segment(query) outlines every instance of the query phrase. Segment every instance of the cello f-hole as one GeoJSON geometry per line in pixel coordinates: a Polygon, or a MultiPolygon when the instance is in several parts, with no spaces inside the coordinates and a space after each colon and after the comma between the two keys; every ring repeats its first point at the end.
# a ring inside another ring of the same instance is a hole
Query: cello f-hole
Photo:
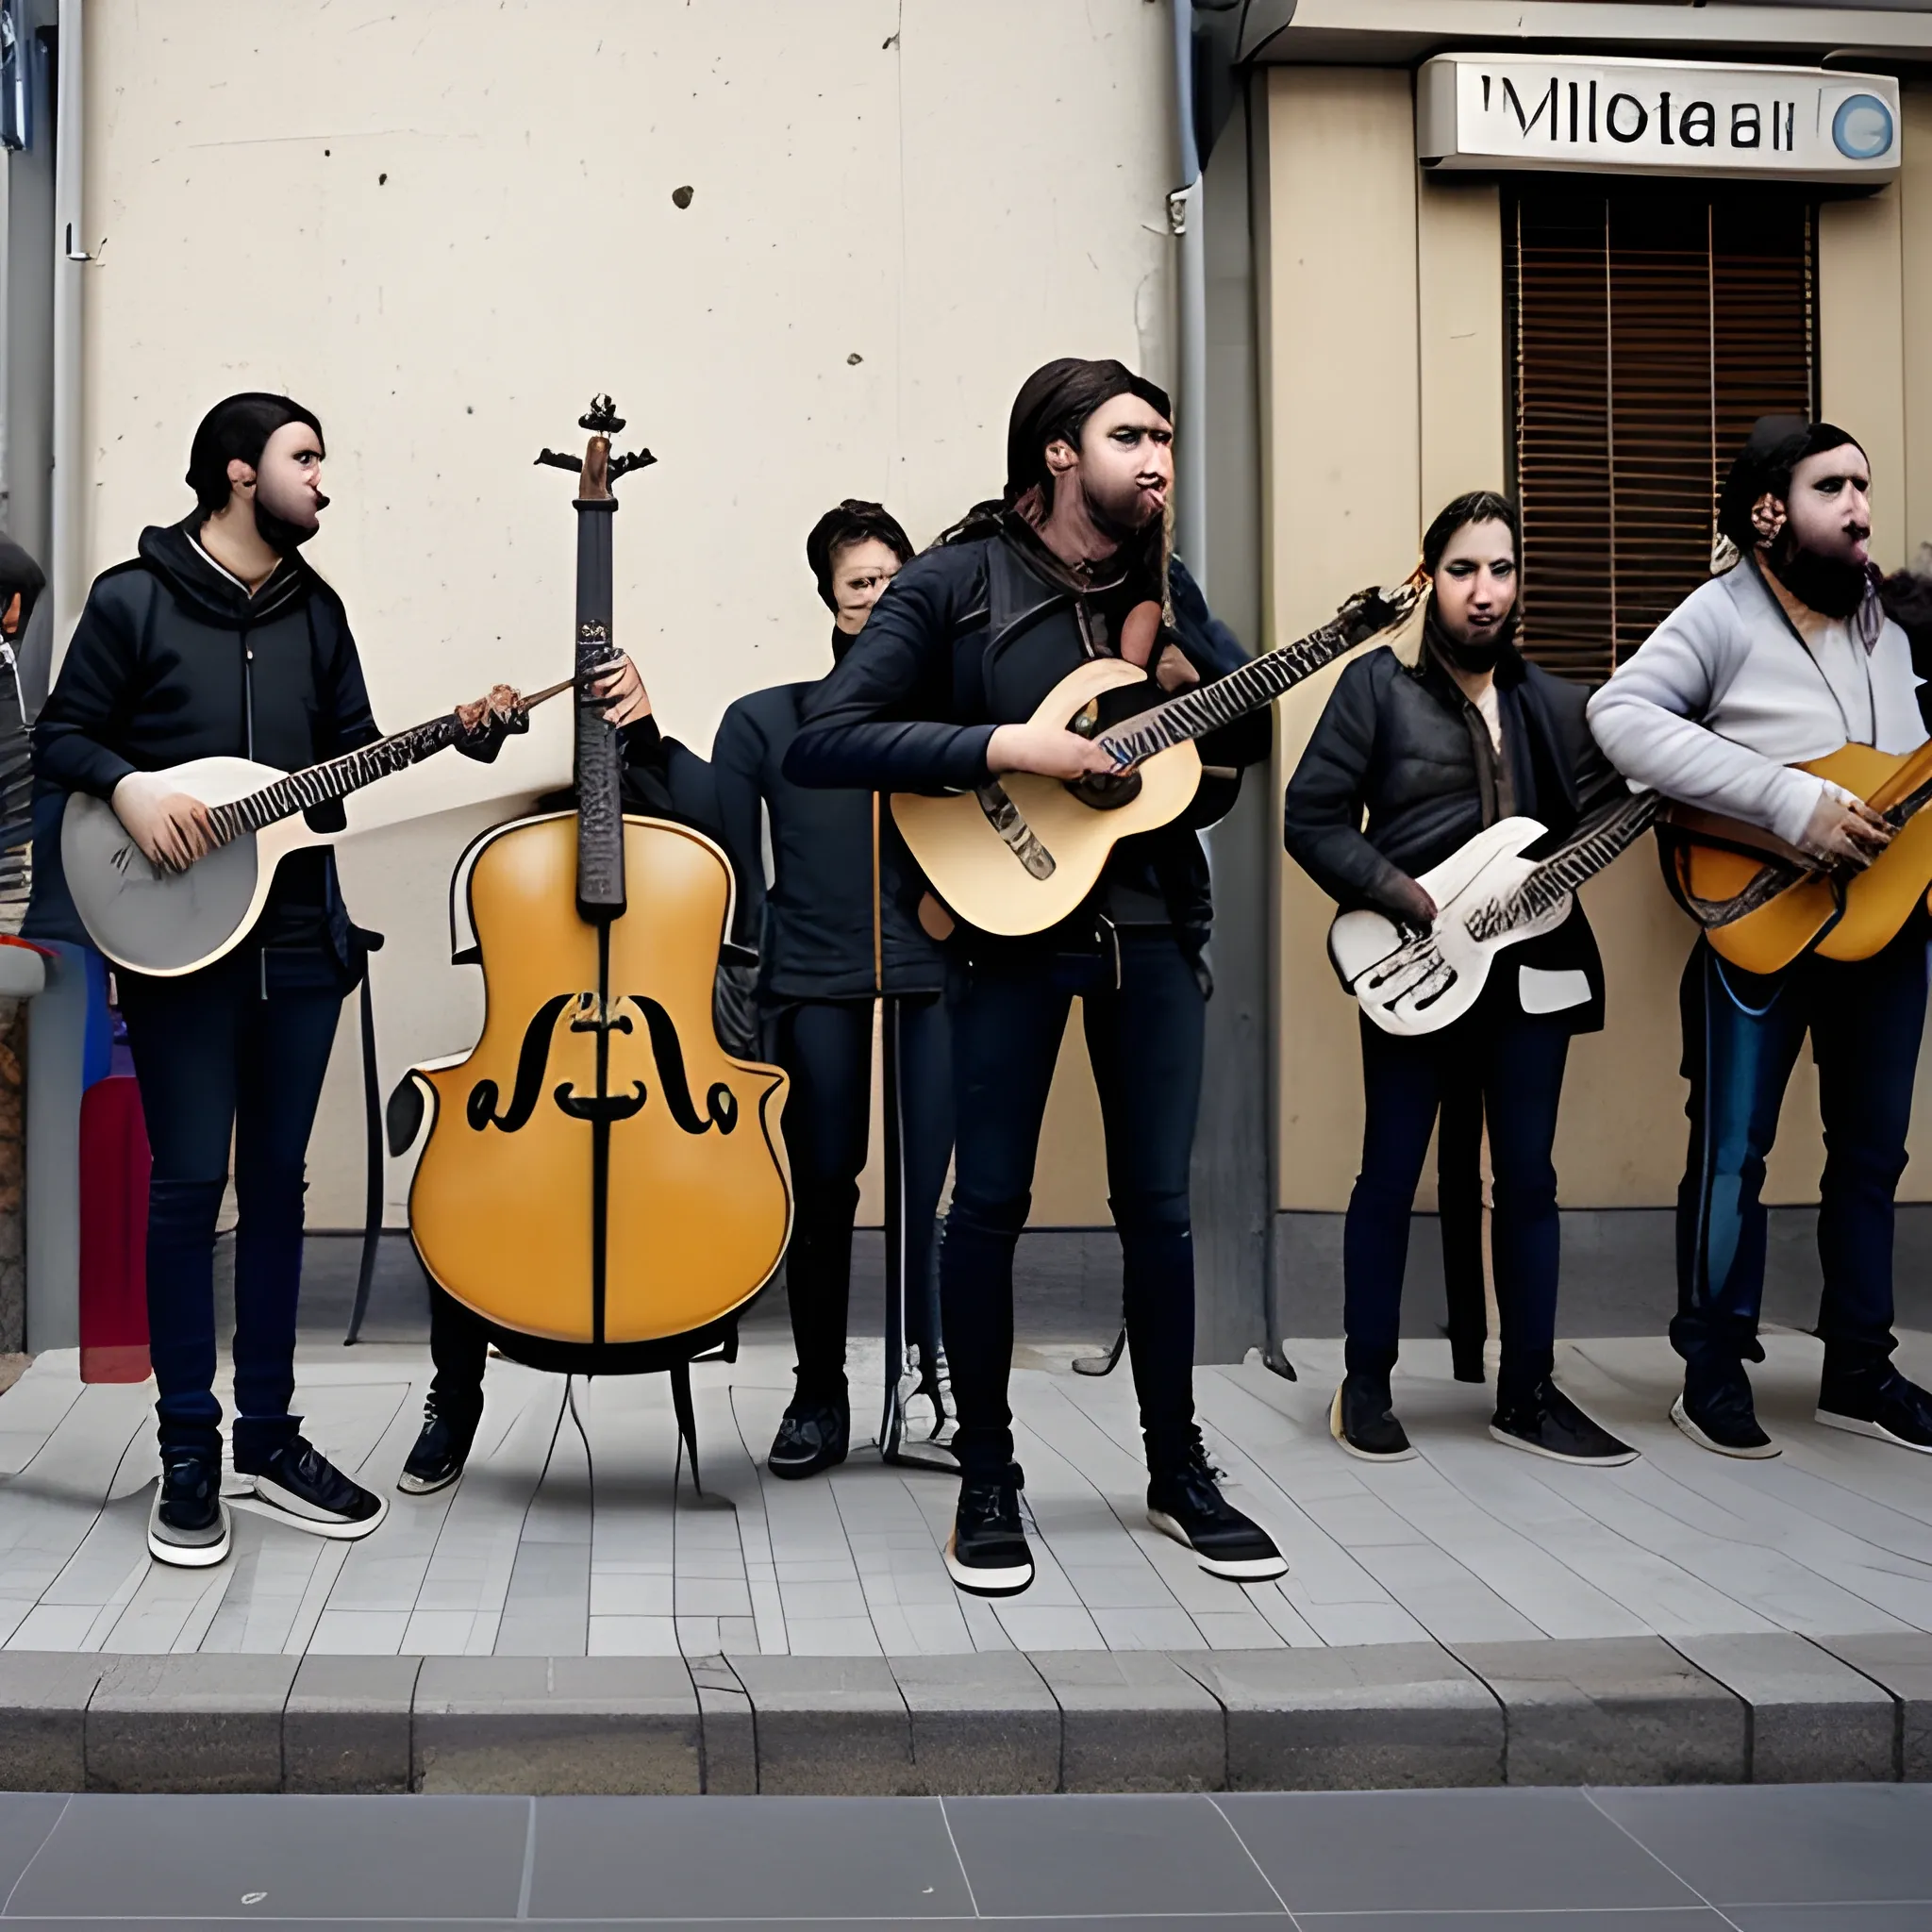
{"type": "Polygon", "coordinates": [[[472,1091],[465,1108],[469,1125],[479,1133],[491,1124],[508,1133],[517,1132],[527,1124],[540,1097],[556,1022],[574,996],[566,993],[553,996],[539,1008],[527,1025],[520,1051],[514,1086],[508,1108],[500,1116],[494,1111],[499,1091],[494,1080],[481,1079],[472,1091]]]}

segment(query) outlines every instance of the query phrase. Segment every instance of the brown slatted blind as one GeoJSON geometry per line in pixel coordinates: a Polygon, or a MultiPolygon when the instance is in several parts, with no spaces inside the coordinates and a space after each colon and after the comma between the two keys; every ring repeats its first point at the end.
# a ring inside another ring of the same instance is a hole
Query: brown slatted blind
{"type": "Polygon", "coordinates": [[[1813,391],[1812,209],[1790,192],[1643,185],[1605,193],[1598,185],[1538,184],[1513,198],[1506,212],[1506,294],[1513,379],[1514,462],[1524,524],[1523,644],[1533,658],[1564,675],[1597,683],[1707,574],[1717,490],[1731,458],[1758,413],[1810,413],[1813,391]]]}

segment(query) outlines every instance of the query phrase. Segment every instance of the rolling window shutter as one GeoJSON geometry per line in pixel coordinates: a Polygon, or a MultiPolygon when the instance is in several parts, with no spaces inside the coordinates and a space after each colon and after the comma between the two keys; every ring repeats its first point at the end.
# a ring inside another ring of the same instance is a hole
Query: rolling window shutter
{"type": "Polygon", "coordinates": [[[1545,668],[1591,684],[1602,681],[1708,573],[1717,493],[1726,468],[1759,413],[1811,414],[1815,369],[1811,208],[1797,194],[1643,185],[1605,193],[1599,185],[1537,184],[1506,206],[1506,301],[1512,374],[1515,482],[1524,515],[1523,648],[1545,668]]]}

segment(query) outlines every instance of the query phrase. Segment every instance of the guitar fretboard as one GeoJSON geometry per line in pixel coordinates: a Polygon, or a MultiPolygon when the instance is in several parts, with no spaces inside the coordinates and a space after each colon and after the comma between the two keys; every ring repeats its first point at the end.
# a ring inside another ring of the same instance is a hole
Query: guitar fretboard
{"type": "Polygon", "coordinates": [[[1586,823],[1559,849],[1529,874],[1512,893],[1472,909],[1464,921],[1467,932],[1477,941],[1497,938],[1555,909],[1563,899],[1618,857],[1649,827],[1663,804],[1656,792],[1644,792],[1617,803],[1586,823]]]}
{"type": "Polygon", "coordinates": [[[295,772],[236,801],[208,808],[218,845],[243,834],[258,832],[267,825],[350,793],[425,758],[456,742],[461,732],[455,716],[444,715],[327,761],[295,772]]]}
{"type": "Polygon", "coordinates": [[[1391,589],[1363,591],[1351,598],[1329,623],[1301,640],[1257,658],[1237,670],[1127,719],[1100,734],[1095,741],[1114,753],[1124,769],[1182,741],[1200,738],[1266,705],[1344,653],[1408,617],[1422,593],[1419,582],[1411,580],[1391,589]]]}

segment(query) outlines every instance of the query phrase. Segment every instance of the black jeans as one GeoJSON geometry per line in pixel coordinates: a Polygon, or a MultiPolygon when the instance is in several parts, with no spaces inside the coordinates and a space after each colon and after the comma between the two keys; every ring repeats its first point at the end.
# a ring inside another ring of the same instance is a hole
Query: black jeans
{"type": "Polygon", "coordinates": [[[1677,1215],[1679,1311],[1671,1327],[1672,1343],[1687,1361],[1717,1367],[1763,1357],[1757,1337],[1765,1270],[1767,1222],[1760,1191],[1786,1087],[1807,1030],[1818,1069],[1825,1150],[1817,1232],[1824,1284],[1819,1321],[1829,1372],[1856,1372],[1888,1358],[1893,1348],[1892,1247],[1895,1189],[1907,1160],[1906,1141],[1927,997],[1926,928],[1916,917],[1890,945],[1869,960],[1841,963],[1808,955],[1775,975],[1754,975],[1727,966],[1701,941],[1690,956],[1680,988],[1690,1134],[1677,1215]]]}
{"type": "Polygon", "coordinates": [[[1344,1231],[1344,1324],[1348,1372],[1385,1381],[1397,1361],[1400,1305],[1414,1195],[1443,1095],[1475,1084],[1487,1117],[1493,1174],[1492,1254],[1501,1333],[1498,1407],[1524,1400],[1552,1367],[1560,1241],[1552,1151],[1570,1034],[1552,1018],[1524,1016],[1498,998],[1437,1034],[1409,1038],[1388,1036],[1364,1018],[1360,1023],[1366,1108],[1362,1166],[1351,1196],[1344,1231]]]}
{"type": "MultiPolygon", "coordinates": [[[[800,1401],[843,1404],[853,1225],[869,1141],[874,1002],[868,1000],[787,1003],[771,1016],[774,1058],[791,1078],[782,1124],[794,1193],[794,1223],[787,1256],[787,1292],[797,1356],[796,1391],[800,1401]]],[[[923,1361],[931,1361],[939,1338],[938,1309],[932,1289],[937,1210],[953,1141],[951,1073],[945,1009],[938,995],[899,1000],[898,1061],[908,1341],[920,1344],[923,1361]]]]}
{"type": "Polygon", "coordinates": [[[1103,1115],[1111,1210],[1122,1242],[1124,1307],[1134,1378],[1150,1467],[1186,1454],[1192,1418],[1193,1269],[1189,1200],[1190,1166],[1201,1080],[1206,997],[1191,959],[1167,929],[1125,929],[1120,934],[1118,985],[1111,955],[1056,956],[1021,949],[954,968],[949,994],[958,1131],[954,1193],[940,1262],[943,1324],[958,1420],[956,1448],[967,1478],[997,1475],[1013,1456],[1008,1390],[1013,1338],[1012,1264],[1016,1240],[1026,1220],[1041,1127],[1072,998],[1082,996],[1086,1040],[1103,1115]]]}
{"type": "Polygon", "coordinates": [[[264,993],[260,950],[244,946],[214,965],[178,978],[158,979],[123,972],[117,979],[153,1157],[146,1257],[148,1314],[161,1448],[219,1456],[222,1409],[211,1389],[217,1365],[212,1271],[216,1222],[229,1168],[231,1137],[239,1219],[235,1237],[234,1460],[239,1471],[259,1472],[300,1424],[290,1412],[303,1239],[306,1152],[338,1022],[343,991],[319,960],[312,984],[264,993]]]}

